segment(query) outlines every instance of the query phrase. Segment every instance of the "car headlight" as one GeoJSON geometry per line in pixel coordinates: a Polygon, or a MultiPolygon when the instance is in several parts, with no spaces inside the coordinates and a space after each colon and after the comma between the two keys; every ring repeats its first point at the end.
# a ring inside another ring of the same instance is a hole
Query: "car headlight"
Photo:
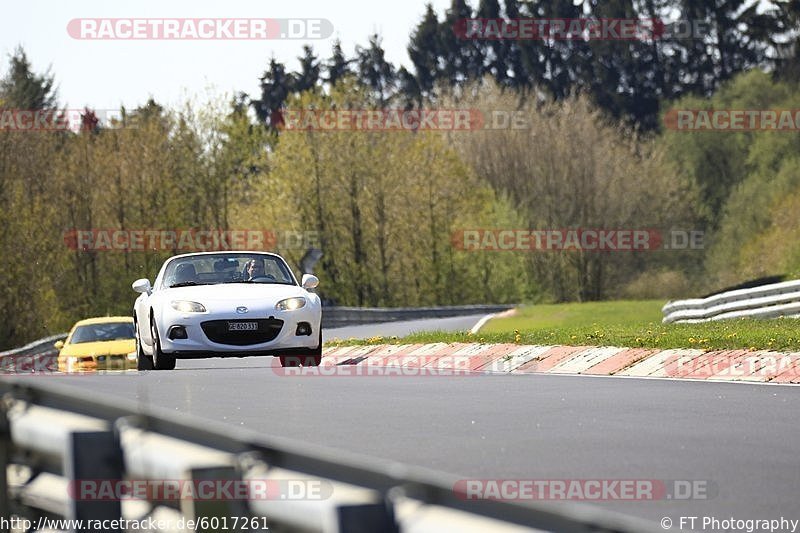
{"type": "Polygon", "coordinates": [[[298,309],[304,307],[306,304],[306,299],[303,297],[293,297],[295,298],[290,298],[279,301],[276,305],[276,309],[284,311],[290,311],[298,309]]]}
{"type": "Polygon", "coordinates": [[[179,312],[190,313],[201,313],[207,311],[205,307],[201,304],[193,301],[187,301],[180,300],[176,301],[172,301],[171,304],[172,308],[179,312]]]}

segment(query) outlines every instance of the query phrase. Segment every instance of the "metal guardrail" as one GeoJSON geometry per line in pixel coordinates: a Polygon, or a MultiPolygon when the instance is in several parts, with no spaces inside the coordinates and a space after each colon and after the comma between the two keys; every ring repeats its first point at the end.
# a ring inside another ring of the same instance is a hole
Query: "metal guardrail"
{"type": "Polygon", "coordinates": [[[466,305],[458,306],[420,307],[412,308],[373,308],[334,306],[323,308],[323,327],[330,328],[354,325],[433,318],[442,318],[503,312],[513,308],[513,305],[466,305]]]}
{"type": "MultiPolygon", "coordinates": [[[[78,520],[141,520],[153,516],[195,520],[196,531],[222,531],[221,521],[249,520],[241,531],[269,531],[376,532],[486,531],[501,532],[538,530],[572,532],[642,532],[658,530],[650,522],[568,502],[550,506],[540,503],[524,504],[485,500],[467,500],[452,490],[457,479],[438,473],[278,438],[268,438],[252,432],[167,411],[141,413],[132,402],[101,400],[52,383],[45,387],[21,378],[0,380],[0,483],[0,515],[7,519],[0,527],[8,527],[8,519],[22,517],[35,523],[44,516],[78,520]],[[76,497],[76,487],[84,480],[144,480],[245,482],[266,481],[280,486],[287,480],[312,480],[328,489],[324,498],[294,498],[273,492],[270,498],[236,498],[164,500],[160,495],[134,499],[76,497]]],[[[75,524],[66,530],[81,531],[75,524]]]]}
{"type": "Polygon", "coordinates": [[[672,301],[663,306],[662,311],[664,315],[663,323],[693,323],[738,318],[763,318],[796,317],[800,316],[800,279],[750,288],[729,291],[713,295],[706,298],[672,301]]]}
{"type": "Polygon", "coordinates": [[[14,349],[6,351],[0,351],[0,357],[12,355],[37,355],[47,353],[57,353],[57,351],[53,346],[56,341],[65,340],[68,334],[69,333],[62,333],[50,336],[32,342],[24,346],[14,349]]]}
{"type": "Polygon", "coordinates": [[[59,352],[54,346],[54,342],[66,339],[67,334],[63,333],[40,339],[22,347],[0,353],[0,373],[26,373],[47,371],[47,372],[57,371],[57,357],[59,352]]]}

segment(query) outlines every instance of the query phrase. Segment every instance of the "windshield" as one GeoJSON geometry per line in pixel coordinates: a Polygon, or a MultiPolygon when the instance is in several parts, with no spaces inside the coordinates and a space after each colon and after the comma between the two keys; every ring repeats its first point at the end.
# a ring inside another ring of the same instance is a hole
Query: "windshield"
{"type": "Polygon", "coordinates": [[[97,342],[134,339],[135,335],[134,326],[132,322],[114,322],[110,323],[101,323],[78,326],[72,334],[69,344],[76,344],[92,342],[97,342]]]}
{"type": "Polygon", "coordinates": [[[165,272],[163,286],[168,288],[186,286],[237,283],[280,284],[294,285],[295,281],[287,265],[283,260],[276,256],[264,254],[210,254],[184,257],[170,262],[165,272]]]}

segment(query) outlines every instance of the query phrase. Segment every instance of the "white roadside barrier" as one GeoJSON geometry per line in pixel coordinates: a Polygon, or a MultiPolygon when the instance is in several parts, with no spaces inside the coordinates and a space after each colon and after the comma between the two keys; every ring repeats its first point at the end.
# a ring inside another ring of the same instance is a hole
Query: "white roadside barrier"
{"type": "Polygon", "coordinates": [[[713,295],[706,298],[671,301],[662,307],[663,323],[691,323],[740,318],[765,318],[796,317],[800,316],[800,279],[751,288],[733,290],[713,295]]]}

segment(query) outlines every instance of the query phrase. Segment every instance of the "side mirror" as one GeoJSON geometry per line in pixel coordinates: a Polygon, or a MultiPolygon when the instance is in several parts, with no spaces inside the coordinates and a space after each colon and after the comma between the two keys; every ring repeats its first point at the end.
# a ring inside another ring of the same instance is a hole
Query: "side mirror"
{"type": "Polygon", "coordinates": [[[311,289],[316,288],[319,284],[319,280],[316,276],[308,274],[303,274],[301,284],[303,288],[307,289],[311,289]]]}
{"type": "Polygon", "coordinates": [[[149,280],[144,278],[135,281],[132,285],[132,289],[136,292],[141,293],[145,293],[150,294],[151,290],[151,286],[149,280]]]}
{"type": "Polygon", "coordinates": [[[54,346],[55,349],[60,350],[64,347],[64,341],[60,340],[58,341],[56,341],[53,346],[54,346]]]}

